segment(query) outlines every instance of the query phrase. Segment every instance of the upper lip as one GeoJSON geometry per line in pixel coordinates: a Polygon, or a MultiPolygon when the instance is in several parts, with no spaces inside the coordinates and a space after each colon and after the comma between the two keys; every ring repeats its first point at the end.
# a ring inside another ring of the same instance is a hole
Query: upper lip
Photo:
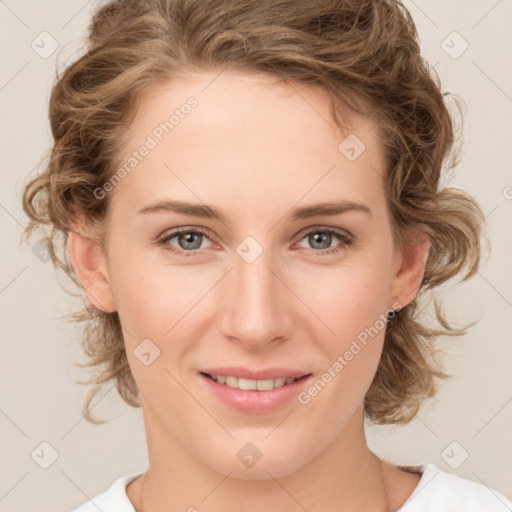
{"type": "Polygon", "coordinates": [[[220,367],[216,368],[210,368],[201,370],[202,373],[206,373],[210,375],[233,376],[233,377],[257,380],[276,379],[281,377],[288,378],[293,378],[297,379],[310,374],[311,372],[304,371],[286,368],[277,368],[259,369],[259,370],[240,367],[220,367]]]}

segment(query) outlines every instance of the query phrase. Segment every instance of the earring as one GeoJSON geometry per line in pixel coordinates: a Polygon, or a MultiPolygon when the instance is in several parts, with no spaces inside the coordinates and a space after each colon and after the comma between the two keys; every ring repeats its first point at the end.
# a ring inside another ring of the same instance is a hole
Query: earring
{"type": "Polygon", "coordinates": [[[401,309],[402,308],[397,308],[399,309],[389,311],[387,314],[387,320],[388,322],[393,319],[396,315],[401,309]]]}

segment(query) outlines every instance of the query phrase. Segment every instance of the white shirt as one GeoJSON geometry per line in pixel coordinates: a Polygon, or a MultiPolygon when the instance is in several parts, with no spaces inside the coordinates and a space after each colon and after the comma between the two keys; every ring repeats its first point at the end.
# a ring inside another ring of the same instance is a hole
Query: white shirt
{"type": "MultiPolygon", "coordinates": [[[[502,494],[482,484],[442,471],[433,464],[424,464],[410,469],[423,474],[420,481],[409,498],[397,512],[512,512],[512,502],[502,494]]],[[[126,493],[126,486],[142,474],[142,472],[137,472],[117,479],[108,490],[100,494],[77,508],[73,512],[124,512],[136,512],[126,493]]]]}

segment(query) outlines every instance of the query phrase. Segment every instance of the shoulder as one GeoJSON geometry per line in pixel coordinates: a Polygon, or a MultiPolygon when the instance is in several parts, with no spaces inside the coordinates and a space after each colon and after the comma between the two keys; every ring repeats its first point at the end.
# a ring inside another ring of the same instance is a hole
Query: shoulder
{"type": "Polygon", "coordinates": [[[433,464],[427,464],[419,467],[422,476],[417,486],[409,498],[397,512],[451,512],[455,511],[460,512],[512,512],[512,501],[497,491],[485,485],[441,470],[433,464]]]}
{"type": "Polygon", "coordinates": [[[140,472],[134,473],[118,478],[107,490],[93,498],[90,499],[71,512],[98,512],[99,509],[103,512],[136,512],[132,504],[128,498],[126,491],[127,485],[143,473],[142,471],[140,472]]]}

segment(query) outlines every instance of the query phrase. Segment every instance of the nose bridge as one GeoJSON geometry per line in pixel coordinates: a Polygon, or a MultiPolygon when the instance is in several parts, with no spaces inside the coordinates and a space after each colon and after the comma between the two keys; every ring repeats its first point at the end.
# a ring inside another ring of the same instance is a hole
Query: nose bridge
{"type": "Polygon", "coordinates": [[[249,348],[260,348],[276,339],[283,339],[288,336],[291,325],[291,319],[288,308],[289,303],[283,294],[285,286],[275,274],[278,265],[270,249],[266,250],[253,239],[248,238],[237,247],[237,252],[234,256],[233,270],[227,284],[230,288],[226,294],[222,313],[223,317],[222,327],[224,335],[232,339],[236,339],[249,348]]]}

